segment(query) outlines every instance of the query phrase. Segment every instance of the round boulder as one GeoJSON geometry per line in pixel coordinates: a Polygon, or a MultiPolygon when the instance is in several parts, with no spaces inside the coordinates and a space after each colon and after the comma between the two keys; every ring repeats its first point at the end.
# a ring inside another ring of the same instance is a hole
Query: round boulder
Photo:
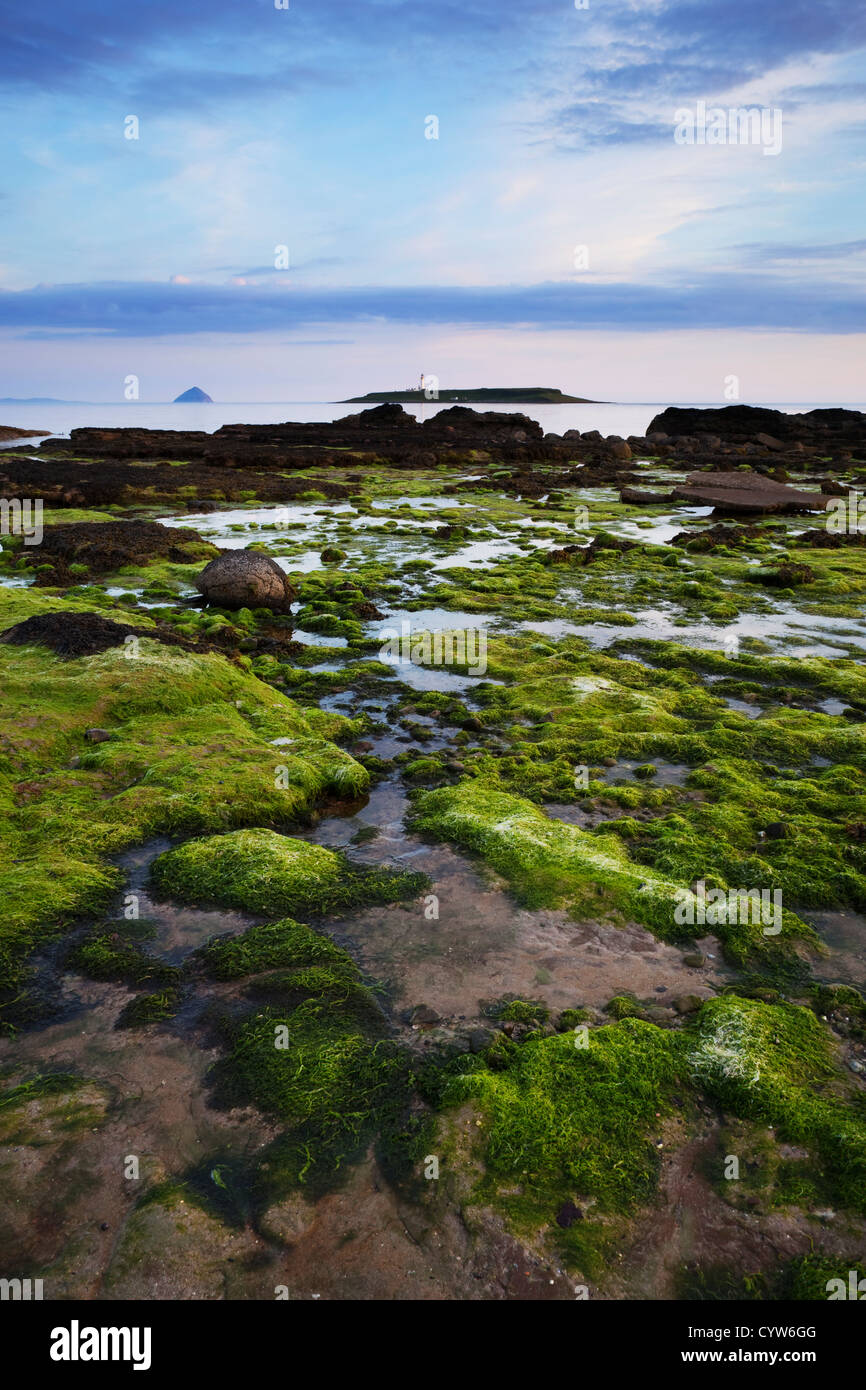
{"type": "Polygon", "coordinates": [[[208,603],[231,610],[261,607],[280,613],[287,613],[297,595],[279,565],[267,555],[251,550],[230,550],[224,552],[209,563],[198,577],[196,585],[208,603]]]}

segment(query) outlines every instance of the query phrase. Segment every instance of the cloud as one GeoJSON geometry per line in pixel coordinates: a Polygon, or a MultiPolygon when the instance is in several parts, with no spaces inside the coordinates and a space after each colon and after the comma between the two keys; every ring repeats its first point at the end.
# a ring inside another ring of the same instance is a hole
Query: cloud
{"type": "Polygon", "coordinates": [[[550,282],[525,286],[467,287],[463,286],[322,288],[292,288],[288,293],[266,285],[174,285],[146,282],[37,286],[29,290],[0,292],[0,326],[68,336],[71,331],[143,338],[180,335],[283,332],[308,325],[384,323],[394,324],[534,327],[540,329],[758,329],[797,332],[856,333],[866,331],[866,293],[832,281],[788,282],[757,274],[718,273],[665,284],[550,282]]]}
{"type": "Polygon", "coordinates": [[[762,243],[742,243],[732,249],[745,253],[750,262],[767,264],[813,260],[842,260],[866,253],[866,238],[830,244],[762,243]]]}

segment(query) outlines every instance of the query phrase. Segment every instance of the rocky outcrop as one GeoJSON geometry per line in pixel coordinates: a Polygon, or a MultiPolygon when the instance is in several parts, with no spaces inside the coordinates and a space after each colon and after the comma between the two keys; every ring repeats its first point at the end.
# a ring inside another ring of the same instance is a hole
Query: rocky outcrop
{"type": "Polygon", "coordinates": [[[252,550],[231,550],[223,552],[206,566],[196,581],[197,587],[208,603],[231,610],[262,607],[278,613],[287,613],[296,597],[296,593],[280,566],[268,556],[252,550]]]}
{"type": "MultiPolygon", "coordinates": [[[[199,511],[208,509],[202,498],[224,505],[253,495],[263,502],[291,502],[304,495],[313,486],[307,477],[286,477],[279,473],[217,468],[191,463],[182,469],[166,464],[140,468],[114,457],[101,457],[98,467],[89,461],[90,457],[82,447],[80,459],[25,456],[3,450],[0,454],[0,498],[42,498],[46,505],[85,508],[110,504],[129,505],[139,502],[177,504],[179,499],[199,511]]],[[[346,484],[317,477],[314,490],[329,498],[347,498],[356,489],[346,484]]],[[[165,448],[165,457],[171,457],[170,445],[165,448]]],[[[68,441],[54,441],[68,449],[68,441]]]]}
{"type": "Polygon", "coordinates": [[[656,505],[670,503],[675,499],[672,491],[662,492],[656,492],[639,489],[634,487],[626,486],[620,490],[620,500],[625,503],[641,505],[656,505]]]}
{"type": "Polygon", "coordinates": [[[37,437],[49,435],[52,432],[43,430],[22,429],[18,427],[0,426],[0,442],[4,442],[16,438],[37,437]]]}
{"type": "Polygon", "coordinates": [[[790,414],[772,409],[741,405],[732,405],[715,409],[670,407],[654,417],[647,430],[647,437],[661,436],[662,440],[677,441],[703,435],[704,447],[711,451],[713,436],[721,445],[750,444],[763,451],[778,453],[797,446],[831,456],[849,453],[866,458],[866,415],[861,412],[835,408],[822,408],[803,413],[790,414]]]}
{"type": "Polygon", "coordinates": [[[70,565],[84,565],[89,575],[110,573],[129,565],[145,566],[157,559],[166,559],[173,563],[186,564],[218,555],[217,548],[204,541],[198,532],[190,528],[167,527],[158,522],[138,521],[113,521],[50,526],[46,528],[40,546],[33,548],[33,560],[41,566],[49,565],[51,569],[40,569],[36,582],[43,585],[68,584],[82,572],[70,573],[70,565]]]}
{"type": "MultiPolygon", "coordinates": [[[[194,644],[176,634],[166,625],[158,625],[153,628],[141,628],[113,621],[91,611],[66,611],[37,614],[0,632],[0,643],[18,646],[44,646],[64,659],[96,655],[111,648],[124,645],[129,637],[146,638],[190,650],[195,649],[196,645],[212,648],[211,644],[194,644]]],[[[91,742],[103,741],[96,737],[101,731],[93,729],[88,731],[91,742]]]]}
{"type": "Polygon", "coordinates": [[[697,472],[689,474],[685,483],[674,487],[673,496],[681,500],[712,506],[719,512],[740,513],[765,513],[825,510],[830,500],[825,494],[795,489],[755,471],[697,472]]]}

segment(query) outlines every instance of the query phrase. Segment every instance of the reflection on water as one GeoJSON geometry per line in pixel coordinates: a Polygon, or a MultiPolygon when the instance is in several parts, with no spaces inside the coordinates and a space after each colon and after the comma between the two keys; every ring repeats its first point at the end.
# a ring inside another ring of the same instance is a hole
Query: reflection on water
{"type": "Polygon", "coordinates": [[[798,914],[814,928],[830,952],[829,956],[815,961],[813,971],[817,978],[827,983],[843,983],[862,990],[866,987],[866,916],[849,910],[842,911],[803,909],[798,914]]]}

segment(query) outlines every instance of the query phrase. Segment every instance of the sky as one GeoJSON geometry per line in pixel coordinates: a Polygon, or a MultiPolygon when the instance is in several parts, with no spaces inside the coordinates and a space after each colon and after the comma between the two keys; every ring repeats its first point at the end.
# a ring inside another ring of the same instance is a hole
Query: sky
{"type": "Polygon", "coordinates": [[[121,402],[133,376],[142,401],[167,401],[194,383],[222,401],[329,400],[417,384],[422,371],[445,387],[551,385],[575,395],[622,401],[866,401],[866,7],[849,0],[758,0],[736,7],[705,0],[444,0],[207,0],[46,0],[28,7],[3,1],[0,94],[4,132],[0,214],[0,394],[121,402]],[[758,113],[737,137],[734,110],[758,113]]]}

